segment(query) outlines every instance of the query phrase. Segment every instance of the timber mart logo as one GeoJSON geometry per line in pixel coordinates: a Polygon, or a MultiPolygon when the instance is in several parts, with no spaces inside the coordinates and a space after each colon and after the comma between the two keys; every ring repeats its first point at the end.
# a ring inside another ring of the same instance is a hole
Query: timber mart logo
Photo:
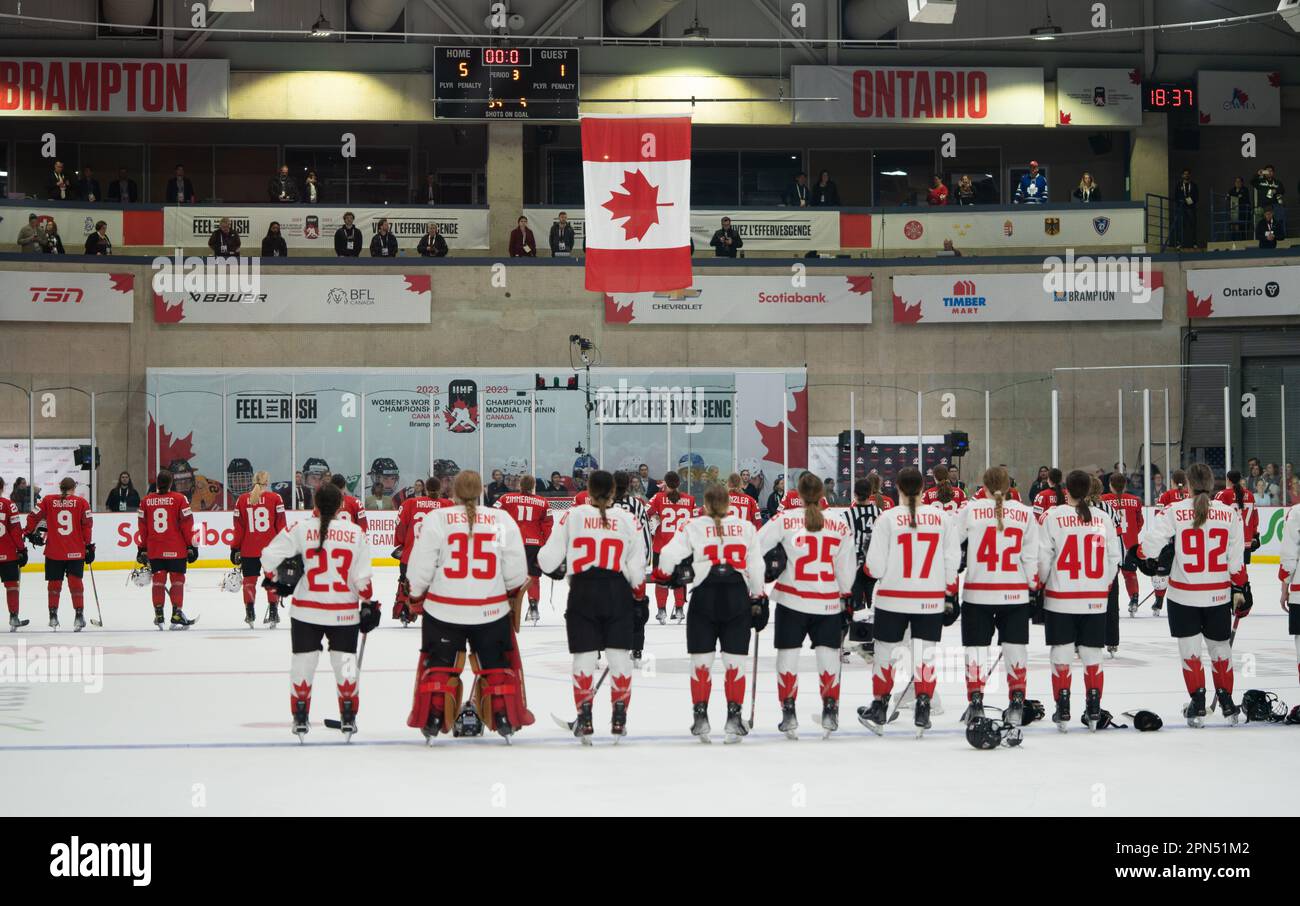
{"type": "Polygon", "coordinates": [[[979,309],[986,307],[987,301],[985,297],[978,295],[975,280],[959,280],[954,283],[951,295],[942,297],[944,308],[954,314],[976,314],[979,309]]]}
{"type": "Polygon", "coordinates": [[[1073,249],[1067,249],[1065,259],[1053,255],[1044,259],[1044,290],[1052,294],[1053,301],[1059,303],[1109,303],[1119,301],[1123,295],[1130,294],[1133,304],[1144,304],[1152,300],[1154,277],[1150,257],[1138,254],[1130,256],[1075,256],[1073,249]]]}

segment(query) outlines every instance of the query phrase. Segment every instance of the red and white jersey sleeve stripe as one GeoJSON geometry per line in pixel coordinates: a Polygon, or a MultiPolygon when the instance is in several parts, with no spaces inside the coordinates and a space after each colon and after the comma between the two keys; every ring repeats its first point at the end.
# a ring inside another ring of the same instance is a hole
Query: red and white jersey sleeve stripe
{"type": "Polygon", "coordinates": [[[407,563],[407,576],[413,598],[425,597],[424,611],[442,621],[459,624],[481,624],[495,621],[509,612],[508,595],[527,583],[527,566],[522,537],[517,524],[507,513],[494,508],[476,507],[472,529],[467,508],[462,504],[427,513],[407,563]]]}
{"type": "Polygon", "coordinates": [[[694,589],[704,581],[715,566],[729,566],[744,578],[751,596],[755,598],[764,592],[764,571],[763,554],[758,547],[758,531],[751,522],[730,514],[721,520],[721,533],[711,517],[701,516],[688,521],[660,553],[659,569],[668,575],[680,563],[690,558],[695,576],[690,588],[694,589]]]}

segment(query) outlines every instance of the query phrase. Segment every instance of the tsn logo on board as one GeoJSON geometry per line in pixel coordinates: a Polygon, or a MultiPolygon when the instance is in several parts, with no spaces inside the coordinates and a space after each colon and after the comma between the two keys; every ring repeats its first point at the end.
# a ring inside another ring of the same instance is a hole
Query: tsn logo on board
{"type": "Polygon", "coordinates": [[[84,291],[76,287],[28,287],[31,297],[30,301],[39,304],[53,304],[66,303],[79,304],[84,297],[84,291]]]}

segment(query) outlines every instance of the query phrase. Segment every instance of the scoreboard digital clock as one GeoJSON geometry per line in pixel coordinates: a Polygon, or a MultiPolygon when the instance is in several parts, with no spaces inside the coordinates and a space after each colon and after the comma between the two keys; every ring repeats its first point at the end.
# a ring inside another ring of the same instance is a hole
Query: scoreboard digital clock
{"type": "Polygon", "coordinates": [[[1182,112],[1196,109],[1196,103],[1194,86],[1189,83],[1163,82],[1142,82],[1143,111],[1156,112],[1182,112]]]}
{"type": "Polygon", "coordinates": [[[579,52],[576,48],[514,47],[437,47],[435,59],[435,118],[576,120],[578,116],[579,90],[579,52]]]}

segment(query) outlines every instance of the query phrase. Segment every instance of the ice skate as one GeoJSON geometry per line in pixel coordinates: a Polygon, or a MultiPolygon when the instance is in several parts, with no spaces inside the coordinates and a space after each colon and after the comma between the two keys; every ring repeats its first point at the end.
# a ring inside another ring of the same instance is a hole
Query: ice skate
{"type": "Polygon", "coordinates": [[[846,664],[851,663],[852,657],[850,650],[846,648],[842,648],[840,651],[840,664],[846,664]]]}
{"type": "Polygon", "coordinates": [[[961,718],[961,722],[967,724],[971,723],[985,716],[984,707],[984,698],[982,690],[970,693],[968,704],[961,718]]]}
{"type": "Polygon", "coordinates": [[[530,603],[527,614],[526,620],[530,622],[536,627],[540,621],[540,615],[538,605],[537,603],[530,603]]]}
{"type": "Polygon", "coordinates": [[[661,625],[666,625],[668,621],[667,611],[666,607],[661,607],[657,609],[656,618],[657,622],[661,625]]]}
{"type": "Polygon", "coordinates": [[[883,729],[888,720],[888,710],[889,696],[882,696],[874,699],[870,707],[862,706],[857,709],[857,715],[860,723],[878,736],[883,735],[883,729]]]}
{"type": "Polygon", "coordinates": [[[48,625],[50,629],[58,630],[60,623],[58,617],[57,610],[49,610],[49,621],[48,625]]]}
{"type": "Polygon", "coordinates": [[[308,702],[299,700],[295,703],[292,728],[292,732],[296,735],[300,744],[304,742],[304,737],[309,732],[308,711],[308,702]]]}
{"type": "Polygon", "coordinates": [[[270,629],[275,629],[279,623],[278,607],[277,603],[272,602],[268,604],[263,621],[263,625],[268,625],[270,629]]]}
{"type": "Polygon", "coordinates": [[[613,704],[611,718],[611,734],[614,736],[616,745],[626,734],[626,722],[627,718],[626,713],[627,706],[625,702],[617,702],[613,704]]]}
{"type": "Polygon", "coordinates": [[[504,711],[494,713],[493,718],[494,729],[505,741],[510,746],[512,737],[516,730],[510,722],[508,714],[504,711]]]}
{"type": "Polygon", "coordinates": [[[1116,657],[1118,650],[1118,646],[1106,646],[1106,651],[1109,658],[1113,659],[1116,657]]]}
{"type": "Polygon", "coordinates": [[[797,732],[798,724],[796,710],[796,699],[788,698],[782,701],[782,709],[783,717],[777,728],[789,739],[798,740],[797,732]]]}
{"type": "Polygon", "coordinates": [[[1153,616],[1160,616],[1163,611],[1163,599],[1158,595],[1152,605],[1152,612],[1153,616]]]}
{"type": "Polygon", "coordinates": [[[180,608],[174,608],[171,615],[169,628],[172,630],[186,630],[192,626],[196,621],[187,617],[180,608]]]}
{"type": "Polygon", "coordinates": [[[1024,691],[1017,690],[1011,693],[1010,698],[1009,705],[1006,710],[1005,721],[1015,727],[1019,727],[1023,726],[1024,720],[1025,696],[1024,691]]]}
{"type": "Polygon", "coordinates": [[[820,721],[824,734],[824,738],[829,738],[832,733],[838,730],[839,726],[838,721],[839,701],[835,698],[826,695],[823,699],[823,707],[820,717],[820,721]]]}
{"type": "Polygon", "coordinates": [[[425,739],[427,745],[432,745],[433,741],[442,731],[442,714],[440,710],[435,707],[430,709],[430,712],[425,724],[420,730],[425,739]]]}
{"type": "Polygon", "coordinates": [[[164,610],[162,606],[154,606],[154,617],[153,622],[156,627],[161,631],[165,622],[164,610]]]}
{"type": "Polygon", "coordinates": [[[674,622],[681,622],[684,618],[684,609],[680,606],[675,606],[672,612],[671,620],[674,622]]]}
{"type": "Polygon", "coordinates": [[[575,720],[569,726],[575,736],[581,741],[583,745],[591,746],[594,733],[591,702],[587,702],[580,706],[575,720]]]}
{"type": "Polygon", "coordinates": [[[914,704],[914,725],[916,729],[916,738],[921,738],[926,730],[931,729],[931,696],[924,694],[918,694],[914,704]]]}
{"type": "Polygon", "coordinates": [[[1058,693],[1056,700],[1056,707],[1052,719],[1058,730],[1063,733],[1068,732],[1068,725],[1070,718],[1070,690],[1064,689],[1058,693]]]}
{"type": "Polygon", "coordinates": [[[453,723],[452,733],[454,737],[481,737],[484,732],[484,726],[479,716],[471,703],[466,703],[453,723]]]}
{"type": "Polygon", "coordinates": [[[1101,722],[1101,692],[1095,689],[1088,689],[1085,696],[1085,719],[1091,731],[1094,732],[1100,728],[1101,722]]]}
{"type": "Polygon", "coordinates": [[[344,734],[346,742],[350,743],[353,735],[357,732],[356,716],[354,706],[351,701],[345,701],[341,703],[340,710],[339,729],[344,734]]]}
{"type": "Polygon", "coordinates": [[[732,744],[739,742],[749,731],[742,714],[742,705],[737,702],[729,702],[727,708],[727,718],[724,730],[725,734],[724,744],[732,744]]]}
{"type": "Polygon", "coordinates": [[[1230,724],[1235,725],[1240,722],[1241,707],[1233,702],[1231,693],[1224,689],[1216,689],[1216,698],[1223,717],[1227,719],[1230,724]]]}
{"type": "Polygon", "coordinates": [[[30,621],[26,619],[21,619],[17,613],[11,613],[9,616],[9,624],[11,632],[15,632],[19,629],[28,625],[30,621]]]}
{"type": "Polygon", "coordinates": [[[250,603],[245,605],[245,616],[244,620],[250,629],[255,629],[256,618],[254,605],[250,603]]]}
{"type": "Polygon", "coordinates": [[[1190,700],[1183,708],[1182,712],[1189,726],[1195,728],[1200,728],[1204,726],[1206,711],[1206,703],[1205,690],[1201,688],[1192,693],[1190,700]]]}
{"type": "Polygon", "coordinates": [[[693,723],[690,732],[704,743],[711,743],[710,734],[711,728],[708,716],[708,706],[706,702],[700,702],[693,705],[693,723]]]}
{"type": "Polygon", "coordinates": [[[1128,612],[1130,617],[1133,618],[1137,616],[1139,609],[1139,600],[1137,594],[1133,594],[1130,598],[1128,606],[1128,612]]]}
{"type": "Polygon", "coordinates": [[[74,610],[74,619],[73,626],[74,632],[79,632],[83,630],[87,624],[82,610],[74,610]]]}

